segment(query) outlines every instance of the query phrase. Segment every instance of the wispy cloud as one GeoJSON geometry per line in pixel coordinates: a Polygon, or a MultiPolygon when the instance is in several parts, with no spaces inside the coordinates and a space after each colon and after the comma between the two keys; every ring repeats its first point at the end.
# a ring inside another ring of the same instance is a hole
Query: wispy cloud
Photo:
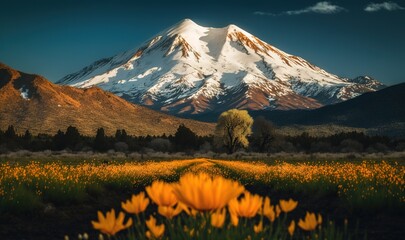
{"type": "Polygon", "coordinates": [[[346,9],[337,5],[333,5],[333,4],[327,1],[321,1],[323,2],[319,2],[312,6],[307,7],[307,8],[296,10],[291,10],[283,12],[277,14],[273,13],[258,11],[254,12],[255,15],[279,16],[282,15],[297,15],[309,13],[328,14],[334,14],[339,12],[346,11],[346,9]]]}
{"type": "Polygon", "coordinates": [[[345,10],[344,8],[336,5],[331,4],[330,2],[325,1],[323,2],[319,2],[312,6],[308,7],[304,9],[299,10],[287,11],[286,14],[291,15],[297,15],[307,13],[311,13],[311,12],[315,13],[326,14],[332,14],[340,12],[345,10]]]}
{"type": "Polygon", "coordinates": [[[376,12],[382,10],[392,11],[399,10],[405,10],[405,8],[394,2],[385,2],[381,3],[369,3],[364,9],[364,11],[371,12],[376,12]]]}
{"type": "Polygon", "coordinates": [[[257,15],[266,16],[276,16],[277,14],[266,12],[259,11],[255,11],[253,14],[257,15]]]}

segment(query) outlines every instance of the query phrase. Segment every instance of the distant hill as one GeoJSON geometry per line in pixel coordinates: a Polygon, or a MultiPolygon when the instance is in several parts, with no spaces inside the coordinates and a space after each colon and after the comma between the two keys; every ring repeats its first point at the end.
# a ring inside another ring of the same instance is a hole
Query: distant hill
{"type": "Polygon", "coordinates": [[[174,134],[179,124],[184,124],[198,134],[203,135],[211,134],[214,128],[213,124],[178,118],[155,111],[128,102],[111,93],[106,92],[96,87],[85,89],[56,85],[40,76],[20,72],[0,63],[0,129],[4,130],[10,125],[14,125],[20,133],[28,129],[34,134],[41,133],[55,134],[58,129],[65,130],[70,125],[76,126],[83,135],[95,135],[97,128],[103,127],[108,135],[113,135],[117,129],[125,129],[130,135],[151,135],[174,134]]]}
{"type": "MultiPolygon", "coordinates": [[[[310,110],[270,111],[266,110],[254,111],[250,111],[250,115],[254,117],[263,116],[274,123],[279,126],[293,127],[293,129],[304,131],[308,126],[314,131],[322,125],[327,128],[330,127],[337,131],[344,129],[361,129],[361,131],[365,131],[370,128],[370,133],[405,136],[405,83],[401,83],[375,92],[370,92],[344,102],[326,106],[318,109],[310,110]],[[397,132],[402,130],[402,133],[397,132]]],[[[201,121],[216,122],[219,114],[212,114],[188,115],[188,116],[201,121]]]]}
{"type": "Polygon", "coordinates": [[[375,92],[369,92],[350,100],[340,103],[323,107],[318,109],[312,110],[275,111],[255,111],[251,112],[252,117],[261,115],[279,125],[288,125],[295,124],[308,125],[333,124],[349,126],[353,127],[370,128],[382,126],[393,125],[405,122],[405,83],[401,83],[375,92]]]}

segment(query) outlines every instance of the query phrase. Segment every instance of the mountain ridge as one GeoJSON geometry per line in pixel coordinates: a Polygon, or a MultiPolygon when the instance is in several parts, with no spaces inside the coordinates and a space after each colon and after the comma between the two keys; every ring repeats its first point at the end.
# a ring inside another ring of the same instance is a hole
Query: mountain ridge
{"type": "Polygon", "coordinates": [[[58,129],[64,130],[70,125],[76,126],[83,135],[95,135],[97,129],[103,127],[107,135],[113,135],[117,129],[125,129],[130,135],[151,135],[174,134],[179,124],[184,124],[200,135],[212,134],[214,125],[192,120],[178,118],[127,102],[113,94],[96,87],[81,89],[68,86],[62,86],[54,84],[39,75],[25,73],[15,70],[4,64],[0,63],[0,129],[6,129],[8,125],[12,125],[21,131],[29,130],[34,134],[40,133],[55,134],[58,129]]]}
{"type": "Polygon", "coordinates": [[[310,110],[280,111],[269,114],[264,111],[250,112],[254,116],[263,115],[280,125],[302,124],[307,125],[326,124],[336,124],[354,127],[372,128],[373,127],[387,126],[391,124],[405,123],[405,108],[402,106],[405,101],[405,82],[394,85],[375,92],[370,92],[344,102],[326,106],[318,109],[310,110]]]}
{"type": "MultiPolygon", "coordinates": [[[[256,111],[249,111],[249,114],[254,118],[262,116],[281,127],[286,126],[309,126],[332,125],[368,129],[376,131],[380,134],[388,134],[394,136],[400,135],[405,136],[405,108],[402,106],[405,101],[405,82],[391,86],[375,92],[369,92],[344,102],[328,105],[317,109],[307,110],[295,110],[283,111],[279,110],[271,111],[262,110],[256,111]]],[[[214,122],[218,119],[218,114],[208,113],[200,115],[191,115],[187,116],[201,121],[214,122]]]]}

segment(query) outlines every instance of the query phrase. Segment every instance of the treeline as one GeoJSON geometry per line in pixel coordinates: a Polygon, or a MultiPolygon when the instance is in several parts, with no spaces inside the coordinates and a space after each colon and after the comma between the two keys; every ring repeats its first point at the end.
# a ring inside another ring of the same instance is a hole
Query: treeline
{"type": "MultiPolygon", "coordinates": [[[[33,136],[28,130],[22,135],[17,134],[14,127],[10,126],[4,131],[0,130],[0,153],[4,153],[21,150],[38,151],[51,150],[55,151],[68,150],[76,152],[83,151],[105,152],[113,150],[117,152],[148,152],[150,151],[171,153],[176,152],[185,152],[191,154],[197,152],[229,152],[226,148],[217,143],[218,139],[214,136],[198,136],[192,131],[184,125],[180,125],[174,135],[148,136],[129,136],[124,129],[117,130],[114,136],[106,136],[103,128],[99,128],[93,137],[83,136],[76,127],[70,126],[64,131],[59,130],[55,135],[40,134],[33,136]]],[[[244,151],[273,153],[280,152],[304,152],[308,153],[323,152],[374,152],[405,151],[405,140],[399,140],[381,136],[369,136],[359,132],[351,132],[335,134],[330,136],[322,137],[314,137],[305,132],[297,136],[284,136],[276,133],[275,127],[272,123],[261,118],[258,118],[253,125],[252,133],[248,138],[249,143],[247,147],[237,146],[235,151],[240,151],[243,147],[244,151]]]]}
{"type": "Polygon", "coordinates": [[[343,132],[327,136],[312,136],[305,132],[296,136],[284,136],[275,132],[276,127],[269,121],[261,117],[258,117],[253,124],[253,131],[249,139],[250,143],[249,147],[250,151],[257,152],[266,152],[270,153],[285,152],[293,153],[297,152],[314,153],[371,153],[395,151],[405,151],[405,139],[395,139],[384,136],[373,136],[367,135],[362,132],[358,132],[354,131],[350,132],[343,132]]]}
{"type": "Polygon", "coordinates": [[[188,128],[181,124],[174,135],[167,136],[164,134],[160,136],[132,136],[128,135],[125,129],[118,129],[114,136],[107,136],[103,128],[99,128],[96,132],[94,137],[83,136],[76,127],[70,126],[64,131],[59,130],[55,135],[41,134],[34,136],[27,129],[23,135],[17,135],[15,129],[11,124],[6,131],[0,130],[0,153],[10,151],[24,150],[35,151],[53,150],[56,151],[64,150],[79,151],[86,151],[105,152],[111,150],[122,152],[132,152],[136,151],[140,152],[150,150],[164,152],[191,151],[196,151],[205,145],[209,145],[212,138],[211,136],[206,137],[198,136],[188,128]]]}

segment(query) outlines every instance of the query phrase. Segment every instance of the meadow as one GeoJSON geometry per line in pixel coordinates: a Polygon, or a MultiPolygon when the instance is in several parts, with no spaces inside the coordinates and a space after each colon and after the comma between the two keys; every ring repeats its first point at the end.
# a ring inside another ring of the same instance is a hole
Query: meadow
{"type": "MultiPolygon", "coordinates": [[[[397,239],[404,235],[403,223],[405,210],[405,167],[403,159],[389,160],[307,160],[235,160],[200,158],[172,160],[151,160],[133,161],[123,158],[107,160],[103,158],[76,159],[61,159],[33,160],[28,158],[23,160],[5,158],[0,161],[0,236],[4,239],[63,239],[65,235],[72,239],[78,239],[78,234],[85,234],[96,240],[100,233],[92,227],[91,221],[97,220],[97,211],[106,212],[113,208],[118,212],[122,210],[120,203],[130,199],[132,195],[143,191],[155,181],[176,182],[186,173],[205,173],[211,176],[218,176],[239,182],[247,190],[253,194],[270,197],[272,204],[277,203],[281,200],[291,198],[298,202],[298,207],[288,217],[297,221],[303,219],[307,211],[321,214],[324,223],[334,225],[323,227],[329,231],[335,231],[342,234],[338,239],[397,239]]],[[[297,231],[295,238],[300,239],[310,236],[315,239],[317,235],[305,235],[304,230],[301,234],[297,231]]],[[[254,230],[250,231],[250,238],[256,239],[254,230]]],[[[172,236],[168,227],[164,237],[172,236]]],[[[153,207],[145,212],[151,214],[157,207],[153,207]]],[[[238,237],[242,236],[243,228],[239,230],[238,237]]],[[[125,239],[125,233],[120,233],[121,239],[125,239]]],[[[288,235],[283,235],[283,239],[290,239],[288,235]]],[[[319,237],[325,239],[327,235],[319,237]]]]}

